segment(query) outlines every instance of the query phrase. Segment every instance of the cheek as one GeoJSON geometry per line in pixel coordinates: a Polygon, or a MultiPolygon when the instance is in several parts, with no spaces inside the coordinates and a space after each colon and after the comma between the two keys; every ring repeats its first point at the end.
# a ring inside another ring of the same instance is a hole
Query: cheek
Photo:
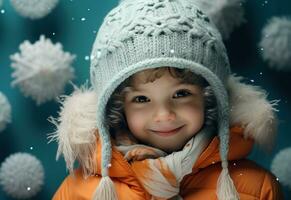
{"type": "Polygon", "coordinates": [[[146,123],[146,118],[143,112],[138,112],[130,110],[125,110],[125,114],[127,122],[127,124],[131,132],[135,135],[142,131],[143,131],[144,128],[146,123]]]}
{"type": "Polygon", "coordinates": [[[190,103],[181,107],[180,111],[180,115],[181,115],[186,119],[197,124],[200,124],[204,122],[204,108],[203,104],[191,103],[190,103]]]}

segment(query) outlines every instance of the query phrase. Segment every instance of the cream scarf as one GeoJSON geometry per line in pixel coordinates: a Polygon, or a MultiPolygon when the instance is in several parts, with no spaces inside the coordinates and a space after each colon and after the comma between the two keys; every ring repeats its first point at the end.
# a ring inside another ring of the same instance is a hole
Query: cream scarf
{"type": "Polygon", "coordinates": [[[208,145],[212,139],[213,133],[210,128],[203,128],[200,132],[190,139],[181,151],[175,152],[168,155],[164,152],[158,149],[151,147],[143,145],[136,144],[128,146],[117,146],[117,149],[124,154],[125,159],[131,151],[138,148],[148,148],[152,151],[155,151],[159,156],[155,159],[147,159],[140,161],[134,161],[131,165],[133,170],[136,174],[138,179],[143,186],[152,197],[152,200],[172,199],[178,200],[182,200],[182,196],[179,196],[180,188],[180,183],[185,175],[190,174],[195,163],[198,158],[203,151],[208,145]]]}

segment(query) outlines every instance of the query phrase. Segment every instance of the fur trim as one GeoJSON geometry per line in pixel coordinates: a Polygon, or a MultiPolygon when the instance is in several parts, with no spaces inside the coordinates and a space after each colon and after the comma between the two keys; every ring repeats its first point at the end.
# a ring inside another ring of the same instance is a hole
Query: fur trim
{"type": "Polygon", "coordinates": [[[245,137],[250,137],[254,139],[263,149],[267,150],[271,150],[277,131],[277,118],[275,114],[276,109],[274,107],[278,105],[279,100],[274,100],[269,102],[267,99],[267,93],[259,87],[245,84],[240,82],[242,79],[242,77],[235,77],[233,74],[228,80],[228,89],[230,101],[230,125],[240,124],[244,126],[245,130],[245,137]]]}
{"type": "Polygon", "coordinates": [[[96,137],[98,137],[98,133],[96,128],[97,97],[95,93],[92,89],[89,89],[86,85],[80,88],[74,87],[75,91],[69,96],[63,96],[60,98],[61,108],[58,118],[49,117],[49,121],[56,126],[56,132],[49,134],[49,142],[54,141],[58,141],[58,147],[56,159],[58,160],[61,154],[63,154],[66,164],[67,169],[72,173],[73,171],[76,158],[83,169],[85,177],[95,173],[96,167],[96,162],[94,157],[94,153],[96,148],[96,137]]]}

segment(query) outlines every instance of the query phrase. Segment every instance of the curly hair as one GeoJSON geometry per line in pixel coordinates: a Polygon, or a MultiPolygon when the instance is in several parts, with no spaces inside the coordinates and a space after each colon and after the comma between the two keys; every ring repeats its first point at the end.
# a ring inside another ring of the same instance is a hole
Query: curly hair
{"type": "MultiPolygon", "coordinates": [[[[184,83],[196,85],[202,87],[203,95],[205,103],[204,105],[205,115],[204,126],[211,126],[216,129],[217,123],[217,106],[215,97],[211,88],[205,79],[198,75],[193,73],[187,69],[181,69],[170,67],[160,67],[162,68],[157,68],[145,70],[139,73],[144,73],[146,78],[143,83],[153,82],[157,79],[161,77],[167,70],[172,77],[180,79],[184,83]]],[[[124,104],[125,96],[126,92],[128,92],[132,85],[133,75],[123,82],[118,87],[111,96],[106,107],[106,122],[109,126],[110,130],[113,135],[118,130],[128,130],[126,119],[124,112],[124,104]]]]}

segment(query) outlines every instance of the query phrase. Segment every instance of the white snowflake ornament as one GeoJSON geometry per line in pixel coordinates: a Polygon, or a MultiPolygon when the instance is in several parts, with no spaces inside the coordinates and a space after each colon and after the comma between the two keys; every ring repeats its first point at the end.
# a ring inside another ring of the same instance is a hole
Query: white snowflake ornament
{"type": "Polygon", "coordinates": [[[4,192],[9,196],[16,199],[27,199],[32,197],[36,195],[41,189],[43,185],[44,181],[44,169],[40,161],[34,156],[30,154],[26,153],[15,153],[6,158],[4,162],[1,164],[0,171],[0,184],[4,192]]]}
{"type": "Polygon", "coordinates": [[[276,156],[275,156],[271,164],[271,170],[276,176],[280,182],[281,183],[286,186],[291,190],[291,167],[290,169],[291,163],[291,147],[281,150],[276,156]]]}
{"type": "Polygon", "coordinates": [[[262,31],[261,41],[260,41],[259,45],[261,49],[263,59],[269,63],[270,67],[275,68],[282,71],[291,71],[291,19],[286,17],[272,17],[269,21],[265,26],[262,31]]]}
{"type": "Polygon", "coordinates": [[[1,92],[0,93],[0,132],[4,130],[6,127],[7,123],[10,123],[11,121],[11,106],[8,100],[5,95],[1,92]]]}
{"type": "Polygon", "coordinates": [[[205,12],[205,14],[207,14],[211,20],[217,27],[222,35],[222,36],[224,40],[228,39],[233,30],[240,25],[245,21],[244,16],[244,10],[242,5],[244,1],[245,0],[195,0],[194,3],[196,3],[201,10],[205,12]]]}
{"type": "Polygon", "coordinates": [[[20,46],[20,53],[16,53],[9,58],[13,61],[11,65],[15,70],[12,75],[13,79],[12,86],[17,85],[24,94],[25,96],[29,96],[36,101],[38,105],[55,98],[60,95],[63,91],[65,84],[69,81],[74,77],[74,70],[71,65],[74,59],[75,59],[75,55],[63,51],[61,43],[53,44],[50,39],[46,39],[43,35],[40,36],[40,40],[32,44],[28,41],[24,41],[20,46]]]}
{"type": "Polygon", "coordinates": [[[58,4],[59,0],[10,0],[12,5],[14,8],[21,16],[26,17],[32,19],[38,19],[44,17],[50,13],[56,6],[58,4]]]}

